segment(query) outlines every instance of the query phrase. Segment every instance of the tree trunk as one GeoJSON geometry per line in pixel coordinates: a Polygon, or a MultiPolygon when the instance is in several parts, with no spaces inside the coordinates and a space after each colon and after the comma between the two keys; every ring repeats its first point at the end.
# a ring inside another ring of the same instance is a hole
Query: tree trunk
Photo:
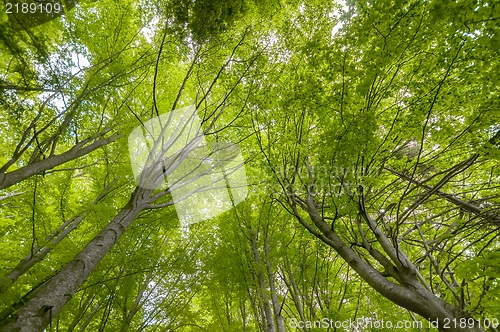
{"type": "Polygon", "coordinates": [[[92,295],[87,296],[84,302],[80,307],[74,318],[71,322],[66,332],[73,332],[73,331],[82,318],[84,314],[92,303],[93,299],[94,301],[95,294],[90,294],[92,295]]]}
{"type": "Polygon", "coordinates": [[[267,234],[264,240],[264,246],[266,262],[266,266],[268,274],[270,293],[271,291],[271,298],[275,316],[279,332],[285,332],[285,326],[283,317],[281,314],[281,308],[276,291],[274,275],[272,271],[270,260],[268,241],[267,234]]]}
{"type": "Polygon", "coordinates": [[[64,306],[87,279],[107,253],[139,214],[146,206],[152,190],[144,189],[137,187],[129,201],[126,205],[108,225],[70,262],[48,282],[37,291],[35,295],[5,321],[4,325],[0,327],[0,331],[30,332],[43,331],[64,306]]]}
{"type": "Polygon", "coordinates": [[[100,304],[98,302],[92,309],[87,316],[85,320],[82,324],[79,329],[79,332],[84,332],[87,327],[92,319],[99,309],[100,308],[100,304]]]}
{"type": "Polygon", "coordinates": [[[141,307],[141,301],[144,295],[144,294],[147,289],[150,282],[153,274],[153,270],[151,270],[151,271],[147,276],[144,282],[138,291],[137,296],[136,296],[133,304],[129,311],[124,318],[124,319],[121,326],[121,332],[125,332],[129,331],[132,320],[141,307]]]}
{"type": "MultiPolygon", "coordinates": [[[[11,272],[0,280],[0,293],[4,292],[21,276],[36,264],[44,259],[46,255],[50,253],[51,250],[79,225],[80,222],[86,217],[87,213],[83,212],[80,216],[70,218],[60,226],[51,234],[46,239],[47,244],[32,249],[11,271],[11,272]]],[[[109,191],[113,186],[117,178],[115,178],[91,204],[96,205],[109,191]]]]}
{"type": "Polygon", "coordinates": [[[0,283],[0,293],[5,292],[15,281],[32,267],[43,259],[52,249],[56,245],[63,239],[73,230],[77,227],[80,222],[85,218],[85,215],[77,217],[74,217],[66,222],[47,239],[49,242],[43,247],[37,247],[33,249],[33,251],[26,255],[11,271],[7,276],[3,277],[0,283]]]}
{"type": "Polygon", "coordinates": [[[261,291],[261,296],[264,308],[265,317],[266,321],[266,332],[276,332],[275,324],[274,321],[273,312],[271,308],[267,294],[267,288],[265,282],[264,276],[262,272],[262,268],[260,259],[257,247],[257,240],[254,232],[250,226],[249,230],[252,249],[256,263],[258,271],[257,270],[259,284],[261,291]]]}
{"type": "Polygon", "coordinates": [[[116,134],[105,139],[100,139],[87,146],[82,147],[91,140],[87,139],[77,144],[69,150],[59,155],[52,155],[47,158],[37,162],[32,163],[8,173],[0,173],[0,189],[5,189],[26,179],[36,174],[38,174],[75,159],[90,153],[97,149],[114,141],[117,137],[116,134]]]}
{"type": "Polygon", "coordinates": [[[291,268],[289,261],[286,259],[287,268],[283,272],[285,282],[287,286],[288,290],[292,297],[293,301],[298,313],[301,320],[304,324],[304,331],[308,332],[309,331],[305,324],[306,320],[302,304],[299,293],[299,290],[295,282],[294,273],[291,268]],[[286,276],[287,272],[289,275],[289,279],[287,282],[286,276]]]}
{"type": "Polygon", "coordinates": [[[243,332],[246,332],[247,330],[246,326],[247,324],[247,317],[245,305],[245,301],[244,300],[240,300],[240,306],[238,310],[238,313],[239,319],[243,326],[243,332]]]}
{"type": "MultiPolygon", "coordinates": [[[[309,193],[307,201],[307,212],[313,222],[319,230],[319,232],[301,216],[297,209],[296,205],[292,204],[294,214],[302,225],[310,232],[331,247],[374,289],[383,296],[399,306],[418,314],[430,322],[437,322],[437,326],[440,331],[451,332],[485,332],[476,323],[474,327],[449,326],[449,328],[444,328],[446,321],[450,326],[450,322],[457,322],[461,319],[468,319],[472,317],[469,314],[447,303],[433,294],[430,290],[426,289],[419,281],[410,266],[405,265],[398,267],[397,277],[402,281],[399,284],[392,282],[385,277],[378,271],[356,254],[323,219],[318,211],[314,202],[312,194],[309,193]]],[[[397,257],[407,264],[411,264],[404,255],[397,257]]],[[[378,235],[377,240],[381,241],[378,235]]]]}

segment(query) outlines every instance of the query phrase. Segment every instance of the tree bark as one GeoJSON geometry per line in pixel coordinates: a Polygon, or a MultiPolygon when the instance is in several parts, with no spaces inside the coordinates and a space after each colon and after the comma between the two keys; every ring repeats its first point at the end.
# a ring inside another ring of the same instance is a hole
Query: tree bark
{"type": "Polygon", "coordinates": [[[269,286],[271,294],[271,299],[278,328],[278,332],[285,332],[285,326],[283,317],[281,313],[281,308],[276,291],[274,273],[273,275],[270,260],[268,240],[267,233],[264,240],[264,247],[266,263],[267,272],[268,274],[269,286]]]}
{"type": "MultiPolygon", "coordinates": [[[[450,332],[485,332],[477,324],[472,328],[455,326],[445,329],[445,322],[456,321],[462,318],[467,319],[472,318],[468,313],[447,303],[433,294],[430,290],[426,289],[419,281],[405,256],[397,256],[405,263],[398,267],[397,277],[402,281],[398,284],[390,281],[353,251],[323,219],[317,209],[313,199],[313,195],[309,193],[305,208],[307,213],[313,222],[317,229],[306,221],[299,212],[296,205],[292,203],[293,213],[302,225],[310,232],[331,247],[376,291],[397,305],[420,315],[431,322],[438,322],[439,331],[450,332]]],[[[376,234],[380,243],[380,234],[376,234]]]]}
{"type": "Polygon", "coordinates": [[[276,329],[274,321],[273,313],[267,294],[267,288],[265,282],[264,276],[261,269],[262,269],[261,262],[258,251],[257,246],[257,240],[254,232],[251,226],[249,229],[251,245],[252,245],[252,249],[256,263],[258,271],[257,270],[259,284],[261,291],[261,296],[264,308],[265,317],[266,321],[266,332],[276,332],[276,329]]]}
{"type": "MultiPolygon", "coordinates": [[[[0,281],[0,293],[4,292],[24,274],[36,264],[44,259],[46,255],[50,253],[52,249],[70,233],[77,228],[81,221],[86,217],[87,213],[83,212],[81,215],[71,218],[65,222],[46,238],[46,244],[32,249],[11,271],[8,275],[4,276],[0,281]]],[[[116,177],[92,203],[92,205],[96,205],[109,191],[112,187],[117,179],[116,177]]]]}
{"type": "Polygon", "coordinates": [[[0,189],[5,189],[26,179],[36,174],[38,174],[75,159],[90,153],[97,149],[114,141],[117,137],[116,134],[105,139],[100,139],[87,146],[82,147],[91,140],[89,139],[85,140],[77,144],[69,150],[59,155],[52,155],[47,158],[27,165],[11,172],[5,173],[0,173],[0,189]]]}
{"type": "Polygon", "coordinates": [[[144,282],[139,289],[132,306],[124,318],[121,327],[120,331],[125,332],[129,331],[132,320],[141,307],[141,302],[145,292],[146,291],[151,280],[153,274],[153,270],[151,270],[151,271],[147,276],[144,282]]]}
{"type": "Polygon", "coordinates": [[[9,274],[2,278],[0,282],[0,293],[4,292],[25,273],[32,267],[43,259],[52,249],[56,245],[63,239],[73,230],[77,227],[80,222],[85,218],[85,215],[74,218],[74,217],[66,222],[53,234],[46,240],[50,241],[44,246],[34,248],[32,252],[28,253],[11,271],[9,274]]]}
{"type": "Polygon", "coordinates": [[[30,332],[43,331],[64,306],[87,279],[103,258],[139,214],[148,204],[152,190],[137,187],[126,205],[106,227],[69,263],[49,281],[36,292],[33,297],[29,300],[17,311],[8,318],[0,328],[1,332],[30,332]]]}

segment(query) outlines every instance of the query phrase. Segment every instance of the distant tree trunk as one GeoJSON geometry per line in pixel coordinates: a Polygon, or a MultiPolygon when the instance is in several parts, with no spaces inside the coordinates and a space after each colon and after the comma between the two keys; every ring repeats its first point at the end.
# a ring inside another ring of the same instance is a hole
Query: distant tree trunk
{"type": "Polygon", "coordinates": [[[15,281],[32,267],[43,259],[52,249],[56,245],[63,239],[73,230],[77,227],[80,222],[84,219],[85,215],[71,218],[62,225],[52,234],[47,239],[48,243],[44,246],[40,246],[35,248],[29,253],[11,270],[11,272],[0,280],[0,293],[5,292],[15,281]]]}
{"type": "Polygon", "coordinates": [[[81,319],[85,312],[92,303],[93,299],[95,298],[95,294],[90,294],[92,295],[87,296],[84,302],[80,307],[80,308],[76,314],[75,312],[75,316],[74,318],[71,322],[66,332],[72,332],[75,328],[81,319]]]}
{"type": "Polygon", "coordinates": [[[87,316],[85,320],[82,324],[79,329],[79,332],[81,332],[85,331],[86,328],[92,319],[99,309],[100,308],[100,304],[98,302],[92,309],[87,316]]]}
{"type": "MultiPolygon", "coordinates": [[[[39,246],[31,250],[11,271],[11,272],[0,280],[0,293],[4,292],[25,273],[36,264],[44,259],[46,255],[50,253],[52,249],[70,233],[77,228],[80,223],[86,216],[86,211],[79,216],[73,217],[65,222],[46,238],[47,243],[43,246],[39,246]]],[[[96,205],[109,191],[113,186],[116,180],[115,178],[92,203],[92,205],[96,205]]]]}
{"type": "Polygon", "coordinates": [[[259,284],[261,291],[261,296],[264,308],[265,317],[266,321],[266,332],[276,332],[272,308],[268,298],[267,291],[267,287],[265,283],[264,275],[262,271],[262,267],[261,262],[258,251],[257,244],[257,240],[254,231],[250,226],[249,231],[251,244],[254,257],[258,271],[257,270],[259,284]]]}
{"type": "Polygon", "coordinates": [[[125,231],[136,218],[141,211],[145,209],[149,201],[152,190],[137,187],[126,205],[106,227],[70,262],[44,285],[16,312],[9,317],[0,328],[0,331],[30,332],[43,331],[64,306],[87,279],[99,263],[125,231]]]}
{"type": "Polygon", "coordinates": [[[133,304],[129,311],[124,318],[122,322],[121,328],[120,332],[125,332],[129,331],[132,320],[135,315],[139,310],[141,307],[141,301],[147,288],[149,283],[151,280],[153,274],[153,270],[151,270],[151,271],[147,276],[144,282],[138,291],[137,296],[136,296],[133,304]]]}
{"type": "MultiPolygon", "coordinates": [[[[247,279],[245,275],[246,274],[243,274],[244,282],[250,302],[254,317],[256,317],[261,328],[262,329],[263,324],[261,323],[265,317],[265,315],[263,312],[262,307],[257,305],[258,298],[252,294],[251,288],[247,279]]],[[[245,266],[244,266],[242,261],[242,266],[243,270],[247,270],[245,266]]]]}
{"type": "Polygon", "coordinates": [[[282,314],[281,313],[281,307],[279,302],[275,285],[275,280],[273,272],[271,267],[269,249],[268,238],[266,233],[264,241],[264,247],[266,263],[267,272],[268,272],[269,285],[271,294],[271,298],[278,328],[278,332],[285,332],[285,326],[282,314]]]}
{"type": "Polygon", "coordinates": [[[246,332],[247,330],[247,326],[246,328],[247,322],[247,315],[245,305],[246,305],[246,301],[240,299],[240,305],[238,310],[239,318],[242,324],[243,328],[243,332],[246,332]]]}
{"type": "MultiPolygon", "coordinates": [[[[299,316],[302,322],[305,322],[306,320],[304,313],[303,306],[299,294],[299,290],[295,281],[294,273],[291,268],[289,261],[286,258],[286,265],[287,263],[286,271],[283,271],[284,279],[287,286],[288,290],[292,297],[295,306],[299,314],[299,316]],[[289,275],[289,280],[286,279],[286,273],[290,274],[289,275]]],[[[308,332],[309,331],[307,327],[304,327],[304,331],[308,332]]]]}

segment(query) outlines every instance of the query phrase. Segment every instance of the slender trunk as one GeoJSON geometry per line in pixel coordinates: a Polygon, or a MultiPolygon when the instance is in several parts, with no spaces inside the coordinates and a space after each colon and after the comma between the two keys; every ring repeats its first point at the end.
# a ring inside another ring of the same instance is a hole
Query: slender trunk
{"type": "Polygon", "coordinates": [[[245,305],[245,300],[240,300],[240,307],[238,311],[239,313],[239,317],[240,321],[242,324],[243,328],[243,332],[246,332],[247,330],[246,325],[247,321],[247,317],[245,305]]]}
{"type": "Polygon", "coordinates": [[[0,282],[0,293],[4,292],[25,273],[32,267],[43,259],[52,249],[56,245],[63,239],[73,230],[77,227],[80,222],[85,218],[85,215],[75,218],[73,217],[66,222],[47,239],[50,242],[43,246],[34,248],[33,251],[28,254],[13,268],[9,274],[2,278],[0,282]]]}
{"type": "Polygon", "coordinates": [[[301,320],[304,324],[304,326],[303,330],[307,332],[309,331],[305,324],[306,320],[303,309],[302,303],[299,295],[299,291],[295,281],[294,275],[293,270],[292,272],[288,259],[287,262],[287,272],[283,271],[283,276],[287,273],[289,274],[289,280],[286,279],[286,276],[284,279],[288,289],[292,297],[293,301],[298,313],[301,320]]]}
{"type": "Polygon", "coordinates": [[[276,291],[274,273],[273,275],[270,260],[269,248],[267,234],[264,240],[264,246],[266,262],[266,266],[268,274],[269,284],[271,294],[271,298],[275,316],[279,332],[285,332],[285,326],[283,317],[281,314],[281,308],[276,291]]]}
{"type": "Polygon", "coordinates": [[[66,332],[72,332],[80,321],[90,305],[91,305],[93,300],[96,294],[92,294],[88,296],[87,297],[84,302],[81,306],[77,313],[76,313],[74,318],[71,322],[66,332]]]}
{"type": "Polygon", "coordinates": [[[484,220],[497,226],[500,226],[500,217],[497,213],[493,213],[486,210],[474,204],[461,199],[455,195],[450,194],[434,188],[418,180],[404,174],[388,168],[383,168],[394,174],[407,181],[415,184],[427,190],[428,195],[433,194],[437,196],[445,199],[449,202],[455,205],[461,209],[484,219],[484,220]]]}
{"type": "MultiPolygon", "coordinates": [[[[260,327],[262,326],[260,317],[264,317],[264,315],[260,307],[258,308],[256,304],[257,300],[255,296],[252,294],[250,286],[244,272],[243,277],[245,286],[250,302],[252,310],[254,315],[257,319],[260,327]]],[[[243,271],[246,271],[245,266],[242,265],[243,271]]]]}
{"type": "Polygon", "coordinates": [[[82,324],[79,329],[79,332],[81,332],[85,331],[86,328],[92,319],[99,309],[100,308],[100,304],[98,302],[92,309],[87,316],[85,320],[82,324]]]}
{"type": "Polygon", "coordinates": [[[70,262],[48,282],[37,291],[35,295],[16,312],[0,327],[0,331],[30,332],[43,331],[49,324],[52,318],[56,316],[73,295],[83,284],[120,237],[146,206],[152,191],[137,187],[128,203],[106,227],[70,262]]]}
{"type": "Polygon", "coordinates": [[[142,286],[140,288],[133,304],[128,313],[125,317],[122,323],[121,328],[121,332],[125,332],[129,331],[132,320],[135,315],[139,310],[141,307],[141,301],[147,288],[149,283],[151,280],[153,274],[153,270],[151,270],[142,286]]]}
{"type": "MultiPolygon", "coordinates": [[[[14,267],[11,272],[0,280],[0,293],[5,291],[24,274],[37,263],[43,260],[48,253],[71,232],[78,227],[79,223],[86,217],[87,213],[85,212],[79,216],[71,218],[65,222],[46,238],[46,244],[32,249],[29,254],[14,267]]],[[[115,178],[91,204],[96,205],[109,191],[113,186],[117,178],[115,178]]]]}
{"type": "Polygon", "coordinates": [[[75,159],[90,153],[97,149],[114,141],[117,137],[116,134],[105,139],[100,139],[87,146],[82,147],[91,140],[87,139],[79,143],[69,150],[59,155],[52,155],[45,159],[32,163],[13,171],[6,173],[0,173],[0,189],[5,189],[26,179],[36,174],[38,174],[75,159]]]}
{"type": "Polygon", "coordinates": [[[228,298],[227,294],[224,295],[225,308],[225,312],[229,328],[230,327],[231,327],[233,319],[232,318],[230,307],[231,307],[231,300],[232,299],[228,298]]]}
{"type": "Polygon", "coordinates": [[[253,231],[252,228],[249,228],[250,237],[252,248],[258,271],[257,270],[259,284],[261,291],[261,296],[264,308],[265,317],[266,321],[266,332],[276,332],[274,321],[273,314],[269,301],[266,289],[267,289],[265,282],[264,276],[261,270],[261,264],[259,255],[257,247],[257,240],[253,231]]]}

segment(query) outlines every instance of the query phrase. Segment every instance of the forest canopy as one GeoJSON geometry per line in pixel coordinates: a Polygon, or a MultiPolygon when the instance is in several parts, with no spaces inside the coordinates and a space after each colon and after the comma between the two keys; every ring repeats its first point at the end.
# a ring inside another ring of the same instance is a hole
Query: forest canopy
{"type": "Polygon", "coordinates": [[[154,1],[106,0],[3,0],[0,7],[0,331],[265,331],[499,331],[500,324],[500,3],[480,0],[333,1],[263,0],[164,0],[154,1]]]}

